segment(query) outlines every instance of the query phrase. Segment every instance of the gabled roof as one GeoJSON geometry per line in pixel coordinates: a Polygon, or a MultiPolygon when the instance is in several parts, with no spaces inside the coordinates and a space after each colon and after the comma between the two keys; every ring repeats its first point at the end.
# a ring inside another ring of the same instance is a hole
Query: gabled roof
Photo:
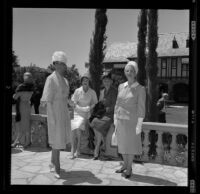
{"type": "MultiPolygon", "coordinates": [[[[189,56],[189,48],[186,48],[186,41],[189,35],[187,32],[182,32],[178,33],[161,33],[157,36],[159,37],[157,50],[158,56],[158,57],[171,56],[189,56]],[[172,46],[172,42],[174,38],[174,36],[178,44],[179,48],[173,49],[172,46]]],[[[104,62],[127,62],[129,57],[130,58],[137,58],[137,43],[135,42],[130,42],[122,43],[118,42],[120,43],[114,43],[109,46],[106,52],[104,62]]]]}

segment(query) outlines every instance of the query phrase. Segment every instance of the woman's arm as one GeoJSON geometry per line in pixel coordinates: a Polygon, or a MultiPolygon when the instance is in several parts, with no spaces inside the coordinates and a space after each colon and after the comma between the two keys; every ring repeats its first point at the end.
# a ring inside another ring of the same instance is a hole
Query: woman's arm
{"type": "Polygon", "coordinates": [[[18,98],[19,96],[20,98],[20,94],[21,93],[17,92],[13,95],[13,97],[16,101],[18,98]]]}
{"type": "Polygon", "coordinates": [[[137,111],[138,119],[136,127],[136,134],[140,134],[141,133],[143,120],[145,117],[145,113],[146,97],[146,92],[144,87],[142,87],[139,92],[138,98],[138,102],[137,111]]]}

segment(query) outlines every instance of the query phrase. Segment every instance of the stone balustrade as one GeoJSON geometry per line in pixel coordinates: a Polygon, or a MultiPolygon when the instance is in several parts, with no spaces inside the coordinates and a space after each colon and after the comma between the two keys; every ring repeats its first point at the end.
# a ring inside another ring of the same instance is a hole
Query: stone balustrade
{"type": "MultiPolygon", "coordinates": [[[[135,160],[147,162],[165,164],[177,166],[188,167],[188,126],[184,125],[164,123],[144,122],[142,128],[142,132],[141,134],[142,138],[143,152],[141,156],[136,156],[135,160]]],[[[47,119],[47,115],[41,115],[31,114],[31,142],[33,147],[48,147],[48,140],[47,119]]],[[[117,151],[117,147],[111,145],[111,137],[114,130],[114,126],[112,125],[109,130],[106,139],[106,149],[104,155],[109,157],[119,157],[117,151]]],[[[90,154],[94,152],[88,148],[88,129],[87,129],[82,132],[81,141],[81,153],[90,154]]],[[[15,113],[12,113],[12,140],[14,140],[16,135],[15,113]]],[[[67,145],[67,150],[70,151],[70,145],[67,145]]]]}

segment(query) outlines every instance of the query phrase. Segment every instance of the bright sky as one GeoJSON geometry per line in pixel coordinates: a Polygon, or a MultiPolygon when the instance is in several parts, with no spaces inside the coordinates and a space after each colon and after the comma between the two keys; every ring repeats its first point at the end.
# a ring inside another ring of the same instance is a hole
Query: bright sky
{"type": "MultiPolygon", "coordinates": [[[[85,72],[85,62],[88,62],[89,58],[90,42],[94,28],[94,19],[95,9],[70,9],[28,8],[13,8],[13,49],[18,57],[19,59],[20,66],[28,66],[32,63],[39,67],[46,68],[51,62],[51,58],[54,51],[59,50],[66,52],[68,59],[68,67],[75,63],[81,75],[85,72]]],[[[137,33],[138,29],[137,24],[139,9],[108,9],[107,12],[108,22],[106,27],[107,43],[107,47],[114,42],[137,42],[137,33]]],[[[158,20],[158,33],[177,32],[189,32],[189,10],[158,10],[159,17],[158,20]]]]}

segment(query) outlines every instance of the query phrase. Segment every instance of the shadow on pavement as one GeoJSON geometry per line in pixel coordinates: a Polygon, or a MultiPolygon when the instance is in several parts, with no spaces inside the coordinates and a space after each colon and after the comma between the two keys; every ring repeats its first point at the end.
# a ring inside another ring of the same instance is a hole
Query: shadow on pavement
{"type": "Polygon", "coordinates": [[[62,169],[60,176],[60,178],[65,180],[67,180],[62,183],[65,185],[71,185],[84,183],[87,182],[85,183],[95,184],[99,184],[103,181],[102,180],[96,177],[92,172],[88,171],[67,171],[67,172],[63,170],[62,169]]]}
{"type": "Polygon", "coordinates": [[[51,151],[51,148],[47,148],[35,147],[27,147],[29,148],[24,148],[24,150],[32,152],[47,152],[51,151]]]}
{"type": "Polygon", "coordinates": [[[177,186],[177,183],[172,182],[167,180],[155,177],[140,175],[136,174],[132,174],[132,175],[129,180],[132,180],[133,181],[147,183],[157,185],[172,186],[177,186]]]}

